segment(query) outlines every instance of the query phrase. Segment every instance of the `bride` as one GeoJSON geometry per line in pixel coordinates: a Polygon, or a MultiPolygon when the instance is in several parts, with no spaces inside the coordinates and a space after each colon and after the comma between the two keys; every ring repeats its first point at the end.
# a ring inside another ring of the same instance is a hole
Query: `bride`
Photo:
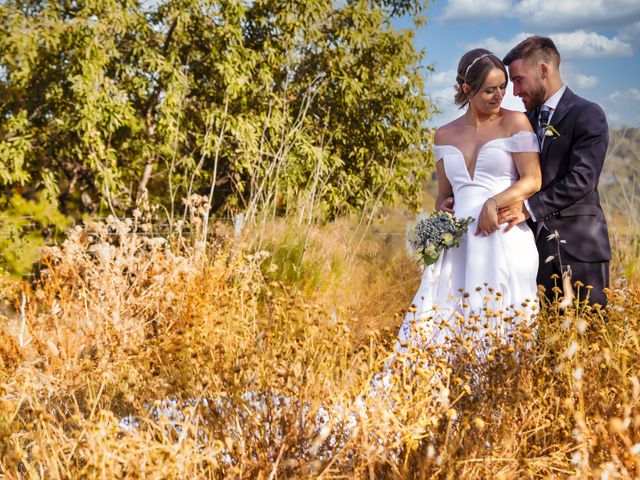
{"type": "Polygon", "coordinates": [[[435,264],[426,268],[419,288],[399,333],[398,348],[403,349],[409,343],[434,345],[448,352],[453,336],[474,337],[486,343],[488,338],[503,338],[517,321],[529,321],[536,309],[538,255],[533,234],[525,221],[507,232],[498,222],[497,210],[525,200],[541,188],[538,141],[526,116],[522,113],[500,108],[507,86],[507,71],[501,60],[486,49],[474,49],[464,54],[458,65],[455,103],[466,111],[458,118],[436,130],[433,149],[436,162],[438,189],[436,208],[454,213],[459,218],[474,217],[459,247],[445,250],[435,264]]]}

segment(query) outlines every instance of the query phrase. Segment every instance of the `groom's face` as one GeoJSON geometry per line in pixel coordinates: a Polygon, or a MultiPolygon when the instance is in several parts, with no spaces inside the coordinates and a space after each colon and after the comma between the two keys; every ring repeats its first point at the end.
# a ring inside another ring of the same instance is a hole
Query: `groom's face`
{"type": "Polygon", "coordinates": [[[527,111],[533,111],[545,102],[546,91],[538,65],[523,59],[519,59],[512,62],[508,67],[510,79],[514,87],[514,95],[521,98],[527,111]]]}

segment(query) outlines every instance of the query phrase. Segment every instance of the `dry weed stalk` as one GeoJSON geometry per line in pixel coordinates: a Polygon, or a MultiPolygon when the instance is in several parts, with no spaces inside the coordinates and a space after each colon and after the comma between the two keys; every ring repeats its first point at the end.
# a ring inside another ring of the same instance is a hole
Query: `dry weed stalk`
{"type": "Polygon", "coordinates": [[[275,223],[271,231],[231,242],[221,239],[203,248],[181,238],[163,239],[132,234],[139,227],[113,219],[72,231],[64,245],[48,250],[39,280],[32,285],[2,286],[18,305],[24,292],[28,340],[22,348],[3,328],[0,369],[0,470],[6,478],[475,478],[636,478],[640,473],[639,292],[625,287],[611,292],[611,308],[605,313],[578,306],[561,313],[555,304],[544,308],[533,328],[518,327],[509,342],[495,340],[489,356],[464,334],[449,341],[458,347],[445,357],[430,348],[412,348],[394,357],[394,340],[402,316],[392,316],[414,291],[418,278],[401,245],[394,247],[382,239],[368,237],[348,265],[343,263],[352,225],[348,222],[310,228],[275,223]],[[372,379],[389,368],[395,381],[382,392],[372,388],[372,379]],[[259,248],[249,240],[260,237],[259,248]]]}

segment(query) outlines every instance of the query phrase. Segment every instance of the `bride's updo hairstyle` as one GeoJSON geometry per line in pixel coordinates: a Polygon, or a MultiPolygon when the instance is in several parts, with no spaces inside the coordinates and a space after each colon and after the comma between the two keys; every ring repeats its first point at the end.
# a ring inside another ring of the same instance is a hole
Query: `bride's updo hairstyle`
{"type": "Polygon", "coordinates": [[[482,48],[478,48],[465,53],[460,60],[457,69],[455,102],[461,109],[468,105],[470,97],[476,94],[481,88],[491,70],[497,68],[503,71],[506,79],[508,78],[507,71],[503,62],[490,51],[482,48]],[[469,87],[469,92],[465,93],[462,86],[466,83],[469,87]]]}

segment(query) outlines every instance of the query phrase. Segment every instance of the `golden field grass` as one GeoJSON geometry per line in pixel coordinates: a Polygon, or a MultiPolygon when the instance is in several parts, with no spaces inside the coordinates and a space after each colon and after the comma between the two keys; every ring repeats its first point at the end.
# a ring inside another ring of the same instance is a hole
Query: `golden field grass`
{"type": "Polygon", "coordinates": [[[0,320],[0,478],[143,478],[147,479],[216,478],[425,478],[478,479],[569,478],[628,479],[640,477],[640,301],[637,232],[614,230],[613,288],[607,313],[580,308],[561,313],[552,305],[545,307],[532,328],[520,327],[509,344],[496,343],[491,355],[483,356],[469,339],[452,339],[459,352],[447,359],[430,350],[410,349],[398,357],[393,355],[396,333],[421,277],[416,261],[408,257],[402,236],[404,220],[392,214],[376,216],[368,229],[368,219],[345,219],[321,226],[282,219],[248,230],[239,238],[221,224],[205,247],[188,236],[165,239],[130,233],[142,227],[113,220],[73,230],[64,244],[46,251],[37,282],[4,282],[5,314],[0,320]],[[381,396],[372,389],[372,379],[387,368],[395,380],[381,396]]]}

